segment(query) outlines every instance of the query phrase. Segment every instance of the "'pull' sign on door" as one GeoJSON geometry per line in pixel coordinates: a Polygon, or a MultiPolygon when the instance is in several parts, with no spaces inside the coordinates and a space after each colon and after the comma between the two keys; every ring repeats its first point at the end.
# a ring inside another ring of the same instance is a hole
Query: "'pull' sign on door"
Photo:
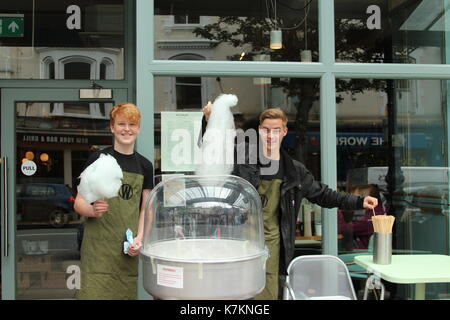
{"type": "Polygon", "coordinates": [[[35,174],[37,170],[37,168],[36,163],[30,160],[29,160],[22,163],[21,168],[22,173],[27,176],[31,176],[35,174]]]}

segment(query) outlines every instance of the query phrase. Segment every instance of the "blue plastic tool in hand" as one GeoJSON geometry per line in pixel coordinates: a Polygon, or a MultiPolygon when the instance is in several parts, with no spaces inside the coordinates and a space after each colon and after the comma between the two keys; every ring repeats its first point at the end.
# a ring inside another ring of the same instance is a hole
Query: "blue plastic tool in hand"
{"type": "Polygon", "coordinates": [[[129,229],[127,229],[126,233],[125,233],[127,241],[126,240],[123,244],[123,250],[124,254],[128,254],[128,249],[133,243],[133,232],[129,229]]]}

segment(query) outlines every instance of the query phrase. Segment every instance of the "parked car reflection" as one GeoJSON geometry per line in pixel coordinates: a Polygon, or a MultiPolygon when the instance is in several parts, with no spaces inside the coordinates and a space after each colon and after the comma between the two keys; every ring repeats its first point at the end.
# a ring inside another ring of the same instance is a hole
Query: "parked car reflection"
{"type": "Polygon", "coordinates": [[[41,183],[30,183],[28,184],[18,184],[16,189],[17,209],[17,220],[19,225],[50,225],[54,227],[61,227],[67,224],[78,220],[78,215],[74,211],[74,197],[70,188],[63,184],[41,183]]]}

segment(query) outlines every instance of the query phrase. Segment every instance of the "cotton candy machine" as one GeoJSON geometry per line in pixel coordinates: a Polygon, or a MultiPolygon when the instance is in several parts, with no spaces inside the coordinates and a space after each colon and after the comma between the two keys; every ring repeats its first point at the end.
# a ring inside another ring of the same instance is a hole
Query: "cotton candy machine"
{"type": "Polygon", "coordinates": [[[144,267],[143,277],[144,287],[152,296],[161,299],[248,299],[261,292],[265,285],[265,264],[267,257],[267,250],[264,245],[263,217],[259,194],[247,181],[235,176],[177,176],[165,180],[154,187],[146,206],[143,246],[140,252],[144,267]]]}

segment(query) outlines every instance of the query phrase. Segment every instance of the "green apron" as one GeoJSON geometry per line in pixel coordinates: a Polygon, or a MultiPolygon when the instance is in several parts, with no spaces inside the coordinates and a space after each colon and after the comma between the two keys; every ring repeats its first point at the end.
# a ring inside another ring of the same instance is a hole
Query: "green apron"
{"type": "Polygon", "coordinates": [[[269,256],[266,262],[266,285],[262,292],[255,296],[256,300],[278,300],[278,280],[279,268],[280,246],[279,208],[280,194],[280,187],[283,180],[277,179],[272,180],[262,180],[258,188],[258,192],[262,199],[263,203],[264,225],[265,243],[269,251],[269,256]]]}
{"type": "Polygon", "coordinates": [[[76,298],[92,300],[97,299],[113,300],[136,299],[137,295],[138,256],[131,257],[123,253],[123,244],[125,240],[125,233],[128,228],[133,231],[134,238],[137,234],[143,180],[143,176],[133,173],[123,172],[122,185],[118,196],[107,200],[109,207],[108,211],[103,214],[101,218],[88,218],[85,224],[84,235],[81,248],[81,286],[76,298]]]}

